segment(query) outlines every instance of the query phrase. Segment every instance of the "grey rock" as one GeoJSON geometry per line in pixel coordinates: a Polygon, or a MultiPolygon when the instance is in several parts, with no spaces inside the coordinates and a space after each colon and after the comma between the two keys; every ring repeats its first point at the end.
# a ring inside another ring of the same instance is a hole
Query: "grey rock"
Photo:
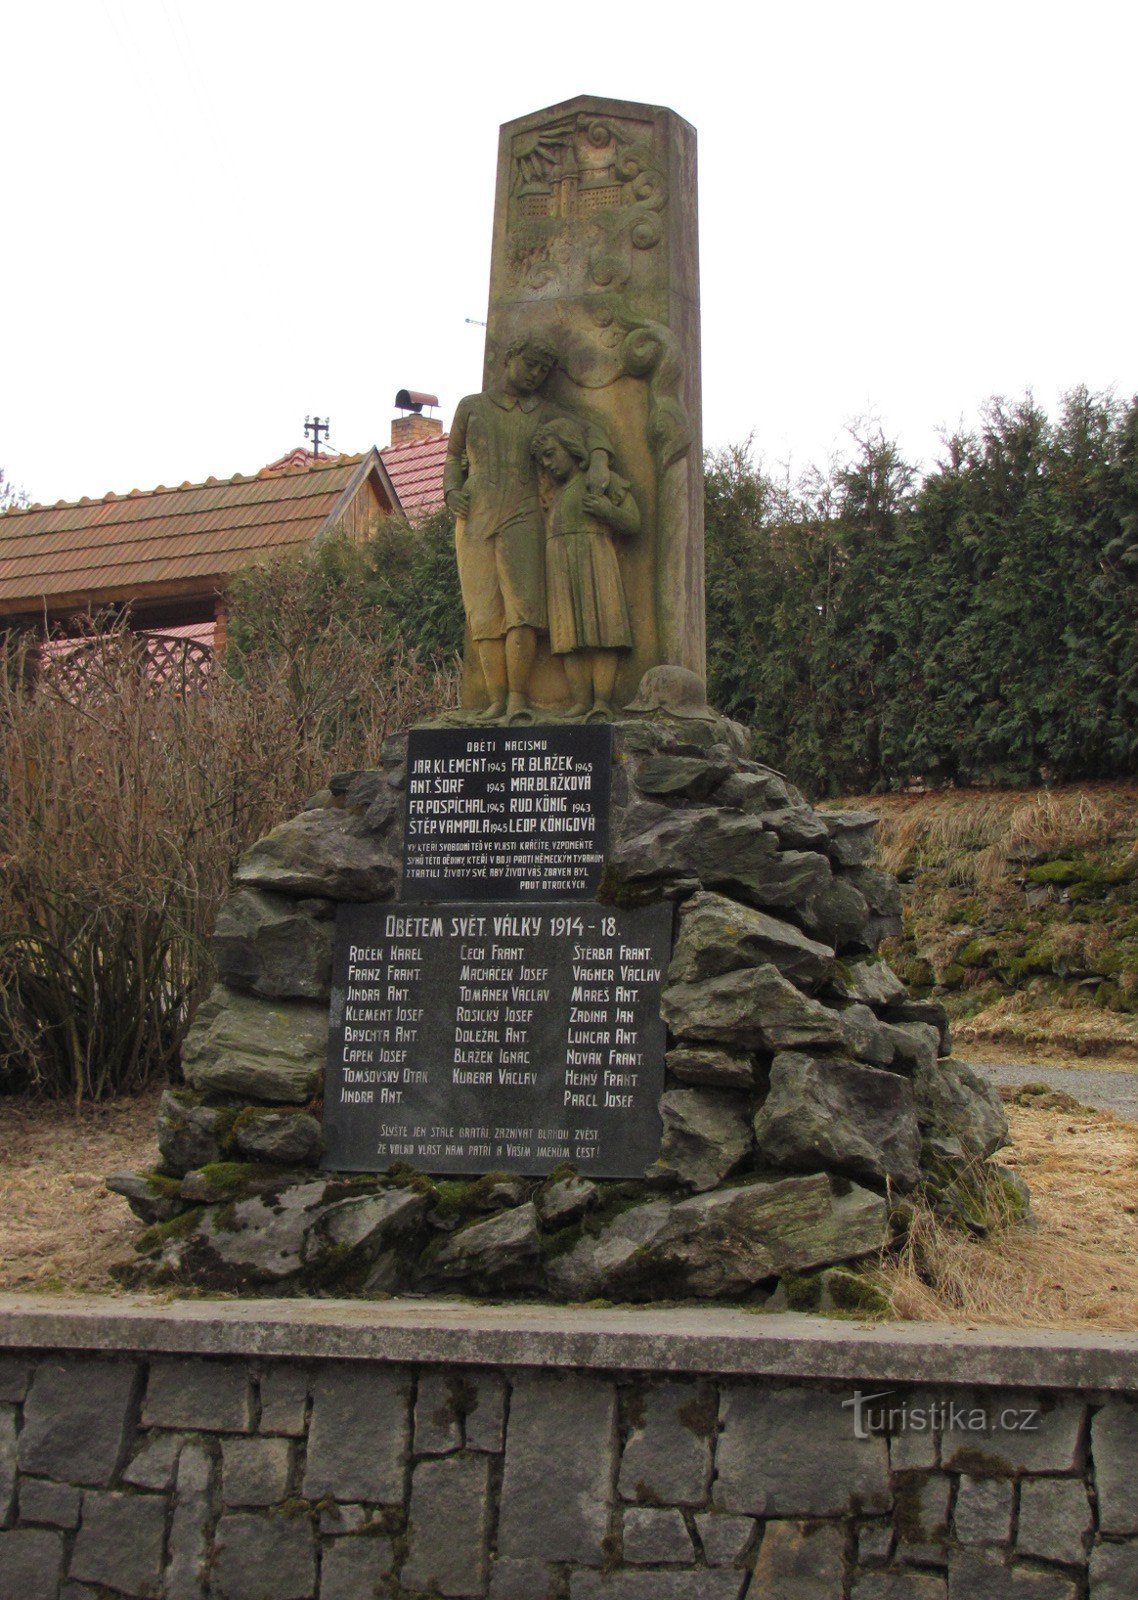
{"type": "Polygon", "coordinates": [[[1070,1565],[1080,1564],[1087,1558],[1084,1537],[1092,1531],[1092,1516],[1085,1486],[1080,1479],[1048,1478],[1025,1478],[1021,1485],[1020,1504],[1016,1547],[1019,1554],[1070,1565]]]}
{"type": "Polygon", "coordinates": [[[20,1471],[86,1486],[107,1487],[126,1451],[139,1384],[139,1372],[134,1363],[79,1359],[58,1362],[46,1361],[37,1366],[24,1409],[23,1427],[19,1437],[18,1456],[20,1471]]]}
{"type": "Polygon", "coordinates": [[[221,1359],[157,1358],[151,1364],[142,1414],[143,1426],[203,1431],[249,1432],[252,1425],[249,1368],[241,1361],[221,1359]]]}
{"type": "Polygon", "coordinates": [[[7,1525],[15,1492],[17,1465],[17,1422],[15,1409],[5,1406],[0,1412],[0,1528],[7,1525]]]}
{"type": "Polygon", "coordinates": [[[630,1506],[623,1514],[623,1555],[626,1562],[640,1564],[689,1562],[694,1558],[693,1545],[681,1512],[676,1508],[659,1509],[630,1506]]]}
{"type": "Polygon", "coordinates": [[[963,1475],[960,1480],[954,1516],[954,1530],[957,1541],[963,1545],[1010,1544],[1014,1493],[1014,1486],[1010,1480],[995,1478],[981,1478],[963,1475]]]}
{"type": "Polygon", "coordinates": [[[875,950],[876,944],[869,932],[870,913],[864,898],[852,884],[840,877],[821,884],[813,895],[794,904],[793,909],[805,929],[811,936],[839,952],[861,952],[875,950]]]}
{"type": "Polygon", "coordinates": [[[824,983],[834,969],[834,951],[812,940],[793,925],[715,893],[701,891],[686,902],[680,913],[679,930],[668,978],[670,983],[693,983],[738,969],[768,964],[775,966],[787,979],[805,989],[815,989],[824,983]]]}
{"type": "Polygon", "coordinates": [[[290,1185],[219,1207],[207,1207],[193,1233],[160,1246],[155,1265],[170,1271],[191,1273],[196,1280],[222,1289],[285,1282],[304,1267],[308,1232],[318,1217],[327,1187],[326,1181],[290,1185]]]}
{"type": "Polygon", "coordinates": [[[297,1111],[262,1111],[258,1109],[252,1115],[245,1113],[236,1120],[233,1130],[233,1143],[239,1153],[252,1161],[295,1167],[314,1166],[318,1164],[322,1148],[322,1133],[320,1123],[308,1113],[297,1111]]]}
{"type": "Polygon", "coordinates": [[[380,1582],[391,1575],[395,1560],[392,1540],[370,1535],[363,1538],[339,1539],[324,1548],[321,1559],[320,1600],[368,1600],[379,1591],[380,1582]]]}
{"type": "Polygon", "coordinates": [[[1096,1543],[1090,1559],[1090,1600],[1132,1600],[1138,1592],[1138,1546],[1133,1543],[1119,1544],[1096,1543]]]}
{"type": "Polygon", "coordinates": [[[880,1022],[868,1006],[858,1002],[835,1002],[844,1036],[847,1051],[855,1058],[876,1066],[887,1067],[894,1061],[896,1046],[888,1028],[880,1022]]]}
{"type": "Polygon", "coordinates": [[[720,1411],[721,1430],[716,1459],[717,1473],[713,1491],[714,1504],[724,1511],[772,1517],[843,1516],[853,1505],[863,1514],[889,1511],[893,1500],[884,1438],[855,1439],[849,1416],[831,1394],[793,1388],[764,1390],[733,1386],[723,1394],[720,1411]]]}
{"type": "Polygon", "coordinates": [[[641,792],[655,796],[673,797],[705,798],[729,776],[733,770],[731,761],[658,752],[645,757],[639,762],[634,781],[641,792]]]}
{"type": "Polygon", "coordinates": [[[987,1431],[949,1425],[942,1434],[941,1453],[944,1470],[964,1470],[981,1475],[1015,1476],[1019,1473],[1069,1473],[1081,1466],[1085,1405],[1073,1399],[1041,1403],[1038,1397],[1017,1392],[1001,1393],[988,1390],[980,1393],[957,1395],[958,1411],[985,1411],[989,1425],[987,1431]],[[1035,1426],[999,1427],[1000,1419],[1006,1411],[1014,1412],[1021,1423],[1029,1420],[1035,1426]],[[1024,1411],[1036,1413],[1030,1420],[1024,1416],[1024,1411]]]}
{"type": "Polygon", "coordinates": [[[403,1588],[436,1590],[444,1596],[477,1596],[484,1593],[487,1578],[490,1519],[490,1459],[484,1455],[458,1455],[418,1462],[413,1470],[409,1515],[409,1552],[399,1577],[403,1588]]]}
{"type": "Polygon", "coordinates": [[[491,1566],[488,1600],[553,1600],[555,1587],[560,1588],[557,1570],[539,1559],[514,1560],[508,1559],[496,1559],[491,1566]]]}
{"type": "Polygon", "coordinates": [[[912,1088],[904,1078],[889,1072],[836,1059],[816,1059],[804,1054],[787,1052],[773,1058],[770,1093],[755,1118],[755,1138],[761,1156],[773,1166],[798,1171],[816,1171],[821,1167],[852,1175],[891,1181],[903,1190],[914,1187],[919,1175],[920,1140],[912,1088]]]}
{"type": "Polygon", "coordinates": [[[133,1214],[147,1225],[169,1221],[186,1209],[177,1195],[163,1194],[162,1185],[154,1183],[152,1174],[118,1171],[108,1176],[105,1182],[108,1190],[126,1199],[133,1214]]]}
{"type": "Polygon", "coordinates": [[[221,1497],[225,1507],[265,1507],[276,1504],[285,1498],[288,1488],[293,1448],[286,1438],[241,1438],[223,1439],[221,1497]]]}
{"type": "Polygon", "coordinates": [[[16,1529],[0,1533],[0,1600],[57,1600],[63,1557],[63,1535],[59,1532],[36,1529],[16,1529]]]}
{"type": "Polygon", "coordinates": [[[943,1564],[947,1538],[952,1482],[946,1474],[935,1473],[913,1474],[903,1474],[894,1480],[894,1518],[899,1534],[897,1559],[908,1563],[943,1564]]]}
{"type": "Polygon", "coordinates": [[[405,1188],[393,1188],[377,1194],[346,1199],[321,1208],[307,1232],[302,1246],[305,1265],[317,1265],[331,1257],[341,1264],[358,1261],[371,1261],[412,1233],[424,1216],[428,1206],[427,1197],[405,1188]]]}
{"type": "MultiPolygon", "coordinates": [[[[933,1470],[939,1466],[939,1436],[931,1427],[925,1430],[903,1429],[894,1433],[889,1440],[890,1461],[892,1472],[933,1470]]],[[[916,1403],[923,1403],[923,1397],[916,1403]]],[[[889,1404],[896,1404],[891,1398],[889,1404]]]]}
{"type": "Polygon", "coordinates": [[[221,1159],[224,1134],[233,1116],[220,1108],[196,1104],[188,1093],[167,1090],[162,1094],[157,1115],[157,1140],[164,1170],[168,1173],[179,1176],[221,1159]]]}
{"type": "Polygon", "coordinates": [[[923,1022],[909,1022],[904,1024],[882,1023],[894,1045],[894,1069],[911,1076],[922,1071],[935,1072],[939,1049],[939,1036],[936,1029],[923,1022]]]}
{"type": "Polygon", "coordinates": [[[1002,1554],[985,1550],[961,1550],[952,1552],[949,1559],[948,1584],[948,1600],[1076,1600],[1079,1590],[1073,1580],[1061,1574],[1007,1564],[1002,1554]]]}
{"type": "Polygon", "coordinates": [[[236,883],[297,896],[312,896],[339,901],[381,901],[391,898],[398,884],[399,866],[391,847],[370,829],[364,820],[345,810],[323,809],[303,812],[279,825],[244,853],[234,874],[236,883]]]}
{"type": "Polygon", "coordinates": [[[262,1373],[260,1383],[261,1412],[259,1430],[263,1434],[277,1434],[301,1437],[305,1430],[307,1404],[310,1379],[308,1372],[287,1362],[270,1364],[262,1373]]]}
{"type": "Polygon", "coordinates": [[[797,793],[781,776],[770,769],[760,769],[754,763],[735,773],[725,781],[716,794],[717,804],[753,813],[770,813],[794,806],[797,793]]]}
{"type": "Polygon", "coordinates": [[[693,1567],[686,1570],[664,1569],[600,1572],[586,1570],[572,1572],[569,1582],[569,1600],[740,1600],[747,1574],[726,1569],[708,1570],[693,1567]]]}
{"type": "Polygon", "coordinates": [[[749,1055],[737,1055],[712,1047],[680,1046],[666,1052],[665,1060],[668,1071],[682,1082],[730,1090],[750,1091],[755,1085],[754,1061],[749,1055]]]}
{"type": "Polygon", "coordinates": [[[713,1188],[741,1166],[753,1149],[748,1103],[745,1097],[708,1089],[691,1088],[667,1090],[658,1101],[663,1124],[660,1156],[648,1170],[648,1177],[666,1179],[698,1192],[713,1188]]]}
{"type": "Polygon", "coordinates": [[[781,811],[784,807],[805,805],[805,801],[784,773],[776,773],[774,766],[763,766],[761,762],[738,762],[738,769],[723,785],[714,799],[720,805],[730,805],[741,811],[781,811]]]}
{"type": "Polygon", "coordinates": [[[534,1200],[541,1222],[546,1229],[556,1229],[576,1221],[596,1202],[599,1192],[596,1184],[574,1174],[545,1183],[535,1194],[534,1200]]]}
{"type": "Polygon", "coordinates": [[[742,1293],[766,1279],[869,1254],[881,1248],[887,1235],[885,1201],[859,1186],[818,1176],[762,1179],[687,1199],[671,1206],[659,1201],[625,1211],[595,1237],[585,1235],[572,1251],[549,1261],[546,1274],[552,1291],[566,1299],[658,1297],[661,1292],[709,1297],[742,1293]]]}
{"type": "Polygon", "coordinates": [[[714,1388],[706,1383],[664,1381],[637,1392],[625,1403],[630,1418],[627,1441],[621,1458],[617,1489],[622,1498],[652,1505],[702,1505],[706,1500],[712,1465],[712,1452],[717,1426],[717,1404],[714,1388]]]}
{"type": "Polygon", "coordinates": [[[462,1377],[442,1371],[426,1371],[420,1373],[414,1410],[414,1452],[417,1456],[446,1454],[462,1448],[463,1438],[462,1377]]]}
{"type": "Polygon", "coordinates": [[[32,1364],[29,1357],[8,1355],[0,1357],[0,1403],[19,1404],[23,1402],[29,1385],[32,1364]]]}
{"type": "Polygon", "coordinates": [[[827,811],[822,813],[830,835],[830,853],[836,862],[846,868],[866,865],[872,860],[875,849],[875,832],[879,819],[878,814],[867,811],[827,811]]]}
{"type": "Polygon", "coordinates": [[[89,1491],[84,1495],[81,1522],[68,1572],[72,1578],[117,1590],[142,1600],[156,1600],[160,1593],[167,1504],[163,1496],[99,1491],[89,1491]]]}
{"type": "Polygon", "coordinates": [[[756,1524],[753,1518],[726,1514],[705,1513],[695,1516],[695,1523],[707,1562],[712,1566],[730,1566],[741,1560],[747,1553],[755,1532],[756,1524]]]}
{"type": "Polygon", "coordinates": [[[498,1453],[505,1447],[505,1413],[507,1393],[505,1381],[499,1373],[480,1372],[467,1375],[464,1385],[464,1440],[466,1449],[498,1453]]]}
{"type": "MultiPolygon", "coordinates": [[[[857,1001],[867,1005],[897,1008],[908,1002],[906,987],[885,961],[878,959],[864,959],[841,964],[835,969],[827,988],[840,998],[857,1001]]],[[[928,1020],[923,1017],[891,1017],[886,1013],[886,1021],[928,1020]]]]}
{"type": "Polygon", "coordinates": [[[174,1432],[158,1431],[143,1438],[141,1446],[121,1474],[121,1481],[133,1487],[154,1491],[167,1491],[174,1482],[179,1453],[184,1442],[184,1436],[174,1432]]]}
{"type": "Polygon", "coordinates": [[[522,1371],[515,1382],[511,1402],[497,1543],[499,1555],[507,1559],[533,1559],[599,1566],[604,1558],[616,1440],[616,1391],[613,1382],[572,1374],[556,1374],[522,1371]],[[556,1464],[556,1494],[550,1494],[551,1465],[556,1464]],[[534,1507],[541,1505],[542,1515],[534,1516],[534,1507]]]}
{"type": "Polygon", "coordinates": [[[191,1439],[185,1445],[179,1457],[175,1496],[168,1538],[163,1600],[206,1600],[213,1514],[211,1491],[213,1462],[209,1447],[201,1439],[191,1439]]]}
{"type": "Polygon", "coordinates": [[[903,1023],[920,1022],[934,1027],[938,1034],[938,1056],[950,1056],[952,1047],[950,1024],[947,1012],[939,1002],[928,1000],[905,1000],[888,1003],[882,1013],[884,1021],[891,1023],[903,1023]]]}
{"type": "Polygon", "coordinates": [[[858,1524],[856,1538],[857,1562],[859,1566],[884,1566],[888,1561],[892,1553],[894,1541],[892,1525],[888,1522],[876,1521],[858,1524]]]}
{"type": "Polygon", "coordinates": [[[899,918],[902,914],[902,896],[899,882],[894,876],[869,866],[857,866],[843,869],[842,878],[853,885],[862,894],[873,916],[880,918],[899,918]]]}
{"type": "Polygon", "coordinates": [[[314,1534],[310,1521],[300,1518],[272,1518],[245,1513],[223,1515],[217,1524],[216,1549],[212,1573],[212,1593],[220,1600],[311,1600],[316,1592],[316,1564],[314,1534]]]}
{"type": "MultiPolygon", "coordinates": [[[[979,1159],[987,1158],[1009,1141],[1007,1118],[996,1086],[962,1063],[949,1059],[923,1064],[914,1071],[913,1080],[917,1116],[922,1128],[957,1139],[968,1157],[979,1159]]],[[[924,1026],[911,1023],[910,1029],[924,1026]]]]}
{"type": "Polygon", "coordinates": [[[73,1486],[25,1476],[21,1479],[19,1493],[19,1520],[25,1524],[46,1524],[70,1531],[78,1526],[83,1490],[73,1486]]]}
{"type": "Polygon", "coordinates": [[[806,1047],[840,1046],[844,1041],[839,1019],[833,1011],[801,992],[769,964],[694,983],[668,984],[661,997],[661,1011],[668,1028],[679,1039],[708,1042],[749,1050],[773,1051],[806,1047]]]}
{"type": "Polygon", "coordinates": [[[827,852],[829,844],[829,831],[823,818],[809,807],[792,805],[767,812],[763,818],[764,826],[776,834],[781,848],[820,851],[827,852]]]}
{"type": "Polygon", "coordinates": [[[268,998],[328,1000],[330,981],[333,922],[305,911],[295,899],[250,887],[238,888],[220,908],[211,945],[220,980],[232,988],[268,998]]]}
{"type": "Polygon", "coordinates": [[[626,1281],[634,1281],[643,1263],[642,1250],[661,1236],[671,1209],[665,1201],[656,1201],[637,1206],[619,1214],[596,1234],[585,1234],[569,1252],[552,1257],[546,1264],[547,1285],[554,1296],[567,1300],[586,1300],[603,1294],[610,1286],[617,1295],[623,1292],[626,1281]]]}
{"type": "Polygon", "coordinates": [[[491,1290],[536,1283],[540,1264],[540,1234],[536,1207],[531,1201],[481,1221],[470,1224],[445,1238],[420,1264],[420,1276],[425,1284],[443,1287],[461,1284],[469,1291],[491,1290]]]}
{"type": "Polygon", "coordinates": [[[776,1597],[780,1600],[831,1600],[842,1593],[844,1542],[844,1529],[834,1524],[781,1521],[769,1521],[765,1526],[754,1569],[752,1588],[758,1595],[776,1597]]]}
{"type": "Polygon", "coordinates": [[[616,884],[658,887],[669,880],[699,880],[705,887],[726,887],[763,907],[790,907],[822,890],[832,875],[826,858],[812,852],[778,852],[776,836],[764,829],[761,817],[715,807],[679,811],[648,806],[630,808],[627,820],[628,832],[618,839],[609,856],[609,870],[616,884]]]}
{"type": "Polygon", "coordinates": [[[274,1002],[242,996],[218,984],[201,1006],[182,1046],[182,1066],[190,1086],[202,1093],[225,1093],[257,1101],[302,1103],[310,1098],[320,1084],[327,1052],[328,1008],[301,1002],[274,1002]]]}
{"type": "Polygon", "coordinates": [[[369,1526],[370,1509],[360,1505],[322,1503],[319,1515],[319,1530],[322,1535],[334,1537],[359,1533],[369,1526]]]}
{"type": "Polygon", "coordinates": [[[851,1591],[851,1600],[947,1600],[947,1580],[940,1574],[909,1572],[875,1572],[860,1575],[855,1581],[851,1591]]]}
{"type": "Polygon", "coordinates": [[[1093,1417],[1091,1429],[1091,1446],[1099,1504],[1099,1523],[1101,1532],[1112,1535],[1138,1535],[1138,1403],[1112,1397],[1093,1417]]]}
{"type": "Polygon", "coordinates": [[[324,1367],[316,1377],[303,1494],[312,1501],[327,1495],[336,1500],[377,1504],[402,1504],[403,1495],[403,1460],[410,1442],[410,1375],[396,1368],[348,1364],[324,1367]]]}

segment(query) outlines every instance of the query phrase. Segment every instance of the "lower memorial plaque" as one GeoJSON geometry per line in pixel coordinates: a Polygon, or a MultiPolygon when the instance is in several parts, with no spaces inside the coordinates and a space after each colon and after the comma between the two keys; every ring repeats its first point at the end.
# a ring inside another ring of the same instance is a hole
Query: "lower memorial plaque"
{"type": "Polygon", "coordinates": [[[538,1175],[569,1162],[587,1176],[637,1178],[659,1154],[665,1039],[658,1001],[671,950],[672,906],[626,909],[572,902],[530,908],[511,903],[420,907],[403,903],[340,906],[337,916],[324,1118],[326,1169],[376,1171],[403,1162],[427,1173],[511,1172],[538,1175]]]}

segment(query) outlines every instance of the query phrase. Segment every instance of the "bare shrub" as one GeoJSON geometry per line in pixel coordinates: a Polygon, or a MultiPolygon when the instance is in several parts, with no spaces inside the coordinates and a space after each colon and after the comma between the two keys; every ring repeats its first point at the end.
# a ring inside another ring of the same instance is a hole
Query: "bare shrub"
{"type": "MultiPolygon", "coordinates": [[[[101,631],[89,653],[86,690],[78,696],[48,669],[29,692],[25,644],[0,645],[0,1085],[80,1100],[139,1089],[174,1062],[192,1007],[213,978],[208,939],[240,851],[324,784],[332,771],[374,765],[384,738],[407,722],[453,700],[453,675],[424,669],[411,652],[328,615],[291,651],[250,645],[240,654],[239,673],[217,670],[206,689],[183,695],[161,690],[140,670],[138,647],[121,622],[101,631]]],[[[288,602],[290,578],[282,573],[278,591],[281,614],[297,618],[303,607],[288,602]]]]}

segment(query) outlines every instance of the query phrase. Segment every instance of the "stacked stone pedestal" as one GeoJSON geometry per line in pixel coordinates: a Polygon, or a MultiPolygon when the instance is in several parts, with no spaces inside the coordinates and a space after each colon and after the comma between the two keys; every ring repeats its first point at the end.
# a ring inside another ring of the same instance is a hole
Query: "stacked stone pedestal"
{"type": "Polygon", "coordinates": [[[995,1091],[951,1057],[942,1009],[912,1000],[876,949],[901,923],[897,882],[873,867],[873,814],[814,811],[781,775],[740,755],[739,729],[715,717],[679,721],[644,717],[615,729],[611,837],[599,898],[613,904],[675,903],[677,932],[661,1008],[669,1032],[659,1157],[637,1182],[593,1182],[567,1168],[541,1180],[503,1173],[450,1181],[401,1166],[368,1176],[321,1173],[320,1099],[327,1044],[332,934],[337,903],[387,900],[398,896],[403,830],[406,736],[389,741],[378,770],[344,775],[245,854],[214,936],[220,982],[200,1009],[182,1052],[186,1084],[162,1097],[157,1171],[111,1179],[149,1226],[139,1241],[138,1279],[240,1289],[378,1294],[447,1291],[576,1299],[767,1298],[782,1284],[794,1294],[856,1292],[856,1278],[827,1269],[874,1260],[903,1227],[904,1198],[922,1190],[977,1214],[980,1169],[1006,1140],[1007,1126],[995,1091]]]}

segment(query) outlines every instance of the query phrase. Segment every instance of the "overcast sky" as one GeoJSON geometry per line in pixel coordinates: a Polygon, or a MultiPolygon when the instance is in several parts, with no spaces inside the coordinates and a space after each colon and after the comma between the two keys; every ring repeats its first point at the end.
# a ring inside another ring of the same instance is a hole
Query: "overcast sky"
{"type": "Polygon", "coordinates": [[[583,7],[360,0],[9,0],[0,10],[0,137],[4,151],[0,467],[38,501],[253,471],[301,441],[305,412],[331,415],[335,445],[352,451],[387,442],[397,387],[437,391],[448,421],[459,396],[479,385],[486,298],[496,146],[499,123],[582,92],[669,104],[699,133],[705,443],[714,448],[753,436],[769,463],[825,461],[855,417],[875,415],[916,462],[936,458],[939,431],[974,418],[986,395],[1034,393],[1047,407],[1076,382],[1128,395],[1137,389],[1133,106],[1138,10],[1132,3],[813,3],[627,3],[583,7]]]}

